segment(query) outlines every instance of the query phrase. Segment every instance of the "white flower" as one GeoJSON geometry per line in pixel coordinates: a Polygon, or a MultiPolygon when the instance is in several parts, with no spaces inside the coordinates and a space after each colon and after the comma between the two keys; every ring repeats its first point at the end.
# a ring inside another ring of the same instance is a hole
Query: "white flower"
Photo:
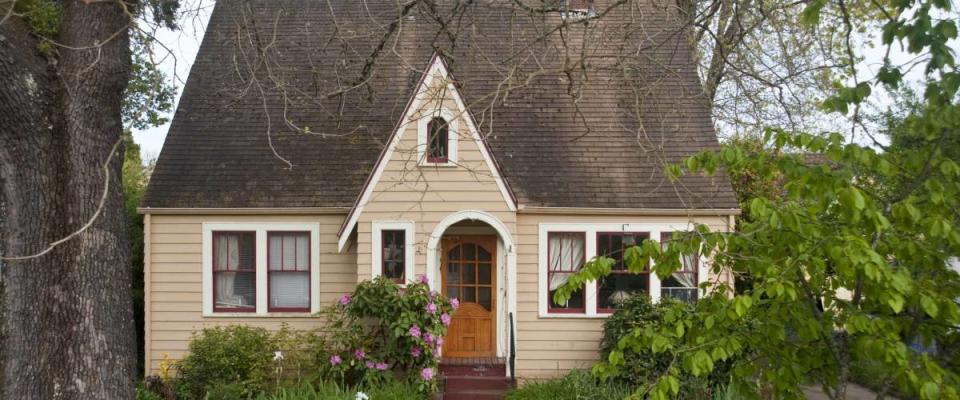
{"type": "Polygon", "coordinates": [[[357,391],[355,400],[369,400],[369,396],[366,394],[362,392],[358,392],[357,391]]]}
{"type": "Polygon", "coordinates": [[[274,352],[274,356],[273,361],[280,361],[284,359],[284,357],[282,351],[278,351],[280,350],[274,352]]]}

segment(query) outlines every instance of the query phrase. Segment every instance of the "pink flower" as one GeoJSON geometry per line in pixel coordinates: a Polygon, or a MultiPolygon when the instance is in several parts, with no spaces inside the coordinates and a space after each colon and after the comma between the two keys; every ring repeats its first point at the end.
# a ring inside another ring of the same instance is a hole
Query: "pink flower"
{"type": "Polygon", "coordinates": [[[434,303],[430,302],[426,307],[426,311],[430,314],[435,314],[437,311],[437,307],[434,303]]]}
{"type": "Polygon", "coordinates": [[[364,359],[365,357],[365,353],[363,349],[362,348],[355,350],[354,356],[358,359],[364,359]]]}
{"type": "Polygon", "coordinates": [[[375,367],[375,363],[372,361],[369,360],[365,362],[365,364],[366,368],[370,369],[374,369],[375,367]]]}
{"type": "Polygon", "coordinates": [[[445,340],[441,337],[438,337],[436,340],[436,344],[438,349],[439,348],[443,345],[444,341],[445,340]]]}
{"type": "Polygon", "coordinates": [[[379,362],[377,363],[376,364],[376,369],[381,371],[385,370],[389,368],[389,366],[387,363],[383,362],[379,362]]]}
{"type": "Polygon", "coordinates": [[[439,294],[436,291],[432,290],[429,293],[429,297],[432,299],[436,297],[439,294]]]}
{"type": "Polygon", "coordinates": [[[419,275],[419,282],[423,284],[427,284],[429,281],[426,275],[419,275]]]}
{"type": "Polygon", "coordinates": [[[332,355],[330,358],[330,364],[334,366],[341,364],[342,360],[340,356],[338,355],[332,355]]]}
{"type": "Polygon", "coordinates": [[[424,334],[423,337],[424,342],[428,345],[432,345],[432,344],[434,340],[434,336],[428,332],[424,334]]]}
{"type": "Polygon", "coordinates": [[[410,352],[412,356],[416,358],[419,357],[420,357],[422,351],[420,347],[415,346],[411,348],[410,352]]]}
{"type": "Polygon", "coordinates": [[[451,322],[451,318],[449,314],[445,313],[444,312],[441,316],[441,320],[444,326],[449,326],[451,322]]]}
{"type": "Polygon", "coordinates": [[[351,296],[349,295],[343,295],[339,300],[339,304],[343,306],[345,306],[349,304],[351,300],[351,296]]]}
{"type": "Polygon", "coordinates": [[[408,332],[410,336],[418,338],[421,336],[421,331],[419,327],[415,325],[410,327],[408,332]]]}
{"type": "Polygon", "coordinates": [[[421,374],[422,379],[428,381],[433,379],[434,373],[432,369],[433,368],[423,368],[421,371],[420,376],[421,374]]]}
{"type": "Polygon", "coordinates": [[[459,300],[456,298],[451,298],[450,300],[450,304],[453,310],[457,310],[460,304],[459,300]]]}

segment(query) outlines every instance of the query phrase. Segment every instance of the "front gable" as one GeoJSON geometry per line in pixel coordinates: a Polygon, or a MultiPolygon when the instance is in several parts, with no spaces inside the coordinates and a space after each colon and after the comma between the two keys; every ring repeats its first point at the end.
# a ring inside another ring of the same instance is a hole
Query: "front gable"
{"type": "Polygon", "coordinates": [[[371,211],[377,214],[373,219],[407,220],[424,218],[405,215],[415,211],[425,212],[446,210],[442,204],[460,204],[491,211],[503,210],[516,212],[516,202],[463,100],[442,58],[434,54],[408,103],[402,118],[398,122],[354,206],[351,210],[339,232],[338,247],[342,252],[351,234],[364,214],[371,211]],[[443,162],[434,162],[429,158],[428,133],[430,120],[439,117],[447,121],[449,130],[448,159],[443,162]]]}

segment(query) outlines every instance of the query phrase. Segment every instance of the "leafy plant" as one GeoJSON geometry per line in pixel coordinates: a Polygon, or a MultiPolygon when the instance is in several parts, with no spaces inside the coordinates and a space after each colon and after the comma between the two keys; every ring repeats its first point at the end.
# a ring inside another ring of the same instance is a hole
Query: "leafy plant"
{"type": "Polygon", "coordinates": [[[602,383],[598,379],[583,371],[574,370],[562,378],[549,380],[527,382],[517,389],[510,391],[506,396],[506,400],[555,400],[560,399],[581,400],[620,400],[630,395],[634,391],[631,387],[622,383],[602,383]]]}
{"type": "Polygon", "coordinates": [[[271,364],[277,347],[270,335],[265,329],[242,326],[230,326],[204,329],[190,342],[188,355],[180,362],[180,380],[186,390],[184,394],[193,398],[202,398],[207,391],[218,393],[238,393],[245,397],[253,396],[267,388],[270,382],[271,364]]]}
{"type": "MultiPolygon", "coordinates": [[[[619,350],[618,343],[636,329],[656,329],[665,325],[672,326],[674,321],[684,318],[692,312],[692,306],[688,303],[669,298],[665,298],[655,305],[645,294],[631,297],[613,314],[604,321],[600,350],[602,360],[622,357],[622,367],[614,370],[605,371],[603,363],[596,368],[597,372],[607,380],[623,383],[642,391],[648,388],[650,382],[655,382],[657,378],[667,372],[673,360],[681,356],[669,349],[662,351],[655,351],[650,347],[632,347],[619,350]]],[[[695,399],[709,398],[728,383],[730,371],[728,366],[724,368],[717,368],[707,376],[699,377],[688,374],[680,375],[681,397],[695,399]]]]}
{"type": "MultiPolygon", "coordinates": [[[[683,240],[673,240],[665,250],[653,240],[626,250],[627,269],[637,274],[649,263],[661,278],[679,269],[681,255],[702,251],[712,262],[712,271],[751,276],[752,289],[734,294],[724,285],[698,301],[693,312],[664,316],[662,324],[633,328],[595,369],[600,376],[615,376],[629,366],[625,354],[638,349],[675,354],[664,374],[655,377],[648,395],[658,400],[680,395],[683,375],[706,377],[728,362],[732,362],[731,390],[739,398],[760,398],[761,390],[776,397],[801,398],[801,385],[816,383],[832,398],[844,398],[854,363],[867,363],[886,379],[882,386],[894,386],[920,399],[960,399],[960,377],[949,361],[911,347],[945,342],[960,325],[960,278],[946,263],[960,253],[960,166],[946,145],[960,136],[960,71],[949,43],[957,38],[957,20],[938,18],[951,10],[949,1],[905,1],[870,4],[884,14],[881,41],[889,48],[901,45],[925,65],[923,102],[898,120],[894,145],[853,143],[841,133],[812,134],[769,128],[762,139],[764,151],[756,153],[737,145],[698,154],[666,171],[673,178],[686,174],[713,174],[719,171],[750,171],[757,179],[783,181],[781,196],[753,196],[747,201],[750,219],[741,221],[738,232],[714,232],[702,224],[683,240]],[[809,163],[806,154],[814,154],[824,162],[809,163]]],[[[860,107],[876,89],[894,90],[904,82],[902,68],[887,61],[872,80],[837,83],[836,92],[822,103],[823,110],[857,118],[860,107]]],[[[563,302],[578,286],[609,274],[613,260],[601,256],[591,261],[556,292],[556,301],[563,302]]],[[[843,15],[850,11],[844,5],[820,0],[809,3],[799,23],[814,23],[825,10],[843,15]]],[[[850,47],[851,77],[857,76],[854,50],[850,47]]]]}
{"type": "Polygon", "coordinates": [[[362,385],[386,379],[389,373],[397,373],[417,383],[423,393],[435,392],[439,351],[443,343],[443,338],[459,301],[447,298],[429,289],[425,276],[402,287],[390,280],[380,277],[360,284],[352,295],[345,296],[333,307],[324,312],[328,320],[325,347],[318,356],[328,360],[323,370],[325,377],[350,385],[362,385]]]}
{"type": "Polygon", "coordinates": [[[408,382],[392,379],[388,379],[382,382],[360,388],[351,389],[329,381],[318,384],[305,384],[281,388],[271,394],[262,394],[256,399],[261,400],[353,400],[366,398],[371,399],[384,400],[426,399],[430,397],[422,393],[416,385],[408,382]]]}

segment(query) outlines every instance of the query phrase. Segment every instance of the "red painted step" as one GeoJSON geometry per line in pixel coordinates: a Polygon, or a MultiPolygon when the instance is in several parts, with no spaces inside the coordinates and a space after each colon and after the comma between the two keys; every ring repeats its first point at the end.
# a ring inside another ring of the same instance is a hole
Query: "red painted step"
{"type": "Polygon", "coordinates": [[[480,363],[461,362],[457,363],[441,363],[439,368],[443,381],[443,387],[442,400],[502,400],[507,392],[512,386],[512,380],[506,376],[506,364],[478,362],[480,363]]]}
{"type": "Polygon", "coordinates": [[[505,395],[505,391],[489,390],[477,390],[475,391],[467,391],[448,393],[444,393],[443,400],[503,400],[505,395]]]}
{"type": "Polygon", "coordinates": [[[502,377],[506,376],[506,368],[505,364],[446,364],[440,363],[439,370],[442,375],[451,376],[497,376],[502,377]]]}
{"type": "Polygon", "coordinates": [[[512,383],[509,378],[502,376],[497,377],[489,376],[447,376],[445,379],[445,390],[448,392],[457,392],[475,390],[505,390],[509,389],[512,383]]]}

